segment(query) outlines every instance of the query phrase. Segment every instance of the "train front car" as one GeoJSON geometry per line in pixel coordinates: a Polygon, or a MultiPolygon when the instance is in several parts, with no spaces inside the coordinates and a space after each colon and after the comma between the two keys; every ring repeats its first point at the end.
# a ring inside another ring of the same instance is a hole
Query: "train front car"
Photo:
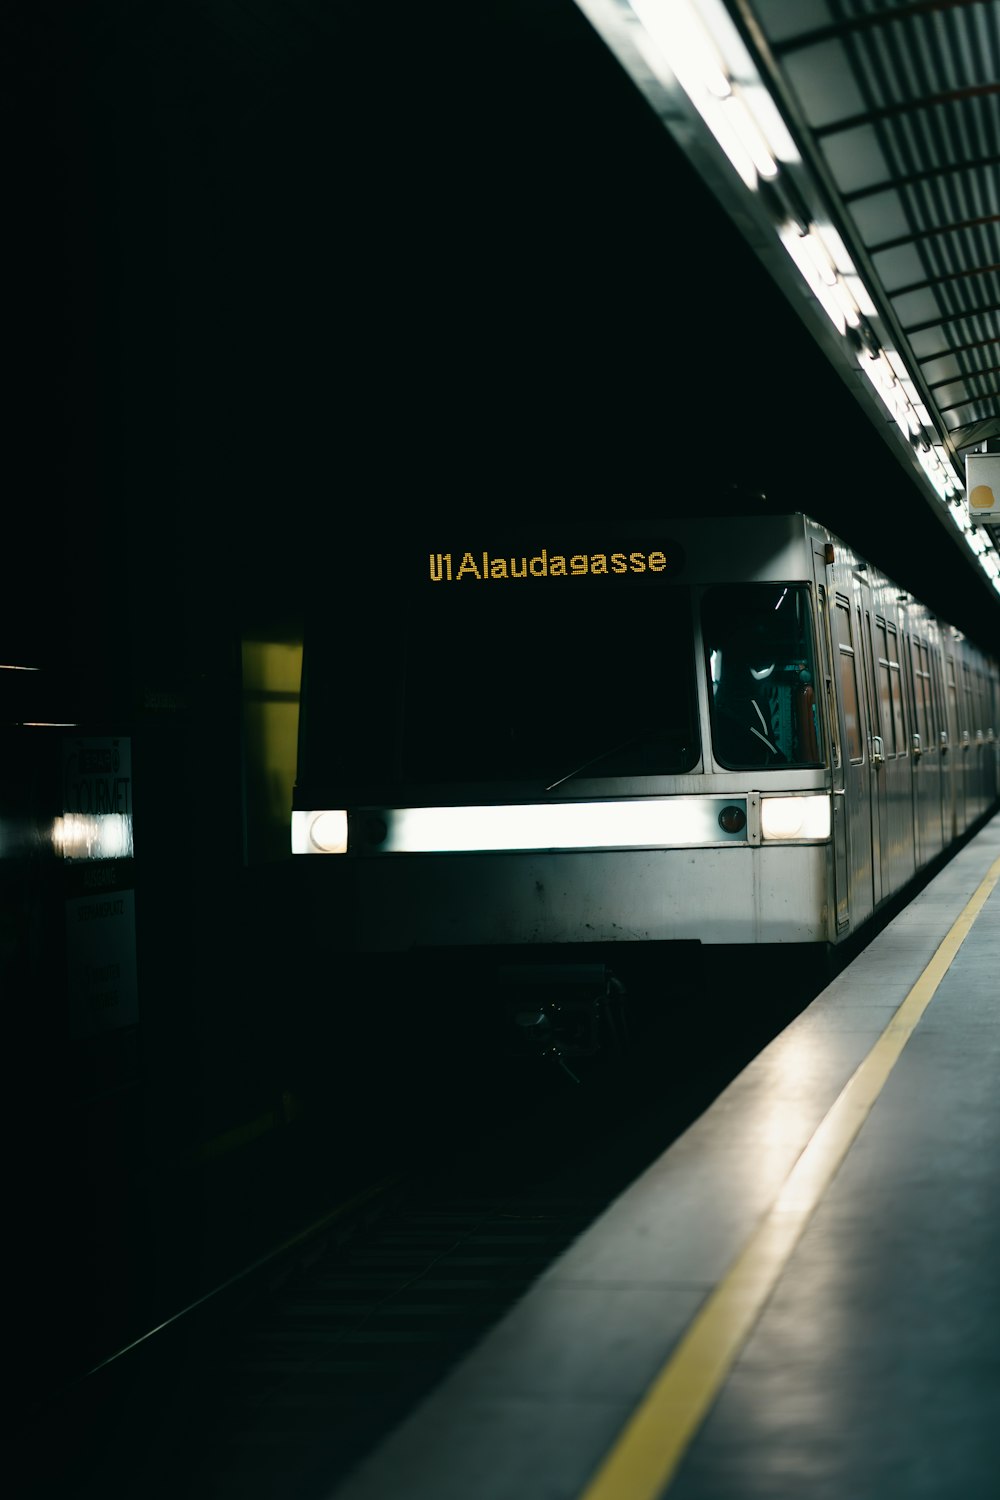
{"type": "Polygon", "coordinates": [[[838,896],[833,830],[843,837],[843,783],[831,769],[829,638],[819,612],[828,533],[798,516],[679,519],[659,524],[540,525],[514,543],[472,523],[463,535],[430,533],[422,545],[353,558],[351,579],[307,626],[299,773],[293,815],[293,848],[300,853],[328,853],[327,917],[337,941],[364,953],[473,947],[508,952],[666,942],[827,944],[845,929],[846,892],[838,896]]]}

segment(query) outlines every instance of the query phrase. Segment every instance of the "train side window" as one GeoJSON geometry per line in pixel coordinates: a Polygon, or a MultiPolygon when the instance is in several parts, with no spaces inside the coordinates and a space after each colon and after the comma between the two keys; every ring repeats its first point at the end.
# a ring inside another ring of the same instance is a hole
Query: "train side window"
{"type": "Polygon", "coordinates": [[[982,724],[984,735],[988,737],[991,719],[989,686],[987,673],[984,669],[980,669],[980,687],[982,711],[982,724]]]}
{"type": "Polygon", "coordinates": [[[892,708],[896,750],[897,754],[903,755],[907,753],[905,731],[901,673],[898,646],[898,636],[895,627],[889,625],[887,629],[889,676],[892,694],[892,708]]]}
{"type": "Polygon", "coordinates": [[[870,735],[883,736],[879,716],[879,697],[876,689],[875,674],[876,659],[872,631],[871,613],[866,608],[863,619],[859,608],[858,613],[858,636],[864,660],[865,692],[870,735]]]}
{"type": "Polygon", "coordinates": [[[908,677],[910,686],[911,704],[910,714],[914,733],[919,736],[922,744],[925,734],[924,716],[919,675],[920,660],[919,653],[919,642],[911,635],[907,635],[904,648],[908,667],[908,677]]]}
{"type": "Polygon", "coordinates": [[[981,704],[981,697],[978,671],[974,665],[969,672],[972,709],[971,722],[972,736],[975,740],[982,727],[983,719],[981,704]]]}
{"type": "Polygon", "coordinates": [[[947,731],[947,720],[942,680],[941,649],[939,639],[931,638],[927,645],[927,664],[930,674],[929,684],[933,709],[934,729],[936,733],[936,742],[941,744],[941,734],[947,731]]]}
{"type": "Polygon", "coordinates": [[[897,747],[893,706],[892,683],[888,650],[886,622],[876,617],[875,627],[878,694],[880,701],[880,716],[884,741],[884,753],[888,756],[896,755],[897,747]]]}
{"type": "Polygon", "coordinates": [[[934,744],[935,728],[927,645],[921,641],[915,641],[914,688],[914,699],[918,722],[917,732],[921,735],[923,745],[927,749],[934,744]]]}
{"type": "Polygon", "coordinates": [[[857,763],[863,760],[863,747],[861,734],[856,659],[851,631],[850,605],[838,599],[836,609],[837,640],[838,644],[840,692],[844,710],[846,741],[848,757],[851,762],[857,763]]]}
{"type": "Polygon", "coordinates": [[[925,694],[928,704],[929,733],[937,740],[942,726],[943,713],[941,702],[939,663],[932,655],[930,645],[925,645],[923,649],[924,664],[926,669],[925,694]]]}

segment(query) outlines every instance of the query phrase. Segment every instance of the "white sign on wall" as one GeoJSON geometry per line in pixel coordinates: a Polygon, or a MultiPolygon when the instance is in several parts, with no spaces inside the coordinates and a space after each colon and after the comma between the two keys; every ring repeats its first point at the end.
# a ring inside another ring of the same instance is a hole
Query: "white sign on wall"
{"type": "Polygon", "coordinates": [[[90,816],[115,814],[132,818],[131,781],[131,740],[127,737],[108,738],[75,738],[67,741],[64,759],[63,813],[90,816]]]}
{"type": "Polygon", "coordinates": [[[1000,524],[1000,453],[967,454],[966,461],[966,489],[969,519],[974,523],[987,524],[1000,524]]]}

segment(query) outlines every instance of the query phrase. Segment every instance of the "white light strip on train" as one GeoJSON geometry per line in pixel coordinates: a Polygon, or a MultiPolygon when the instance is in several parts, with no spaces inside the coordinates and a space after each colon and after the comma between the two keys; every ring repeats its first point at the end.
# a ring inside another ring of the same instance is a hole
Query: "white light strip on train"
{"type": "MultiPolygon", "coordinates": [[[[746,842],[746,831],[724,832],[718,820],[723,808],[738,809],[746,817],[746,798],[713,796],[571,803],[481,805],[360,810],[356,815],[356,829],[351,836],[351,847],[368,854],[522,851],[695,846],[746,842]]],[[[348,816],[345,810],[292,812],[292,853],[346,853],[348,849],[348,816]]],[[[794,802],[794,815],[804,820],[802,833],[772,833],[771,837],[824,838],[827,834],[812,831],[823,823],[814,813],[808,818],[806,803],[823,802],[823,798],[777,799],[794,802]]],[[[790,825],[792,812],[786,812],[784,825],[777,809],[771,817],[775,827],[790,825]]]]}
{"type": "Polygon", "coordinates": [[[665,800],[398,809],[389,814],[387,836],[380,848],[390,853],[453,851],[504,851],[701,844],[726,840],[717,820],[724,803],[716,801],[707,804],[700,800],[686,801],[665,800]]]}
{"type": "MultiPolygon", "coordinates": [[[[743,798],[726,799],[716,797],[582,803],[429,807],[379,810],[367,815],[385,835],[374,840],[363,833],[358,842],[371,853],[495,852],[612,848],[677,847],[744,841],[743,835],[725,835],[717,820],[724,806],[743,806],[743,798]]],[[[831,833],[830,795],[823,794],[765,795],[761,800],[761,834],[763,841],[826,841],[831,833]]],[[[346,853],[348,849],[348,813],[344,809],[292,812],[292,853],[346,853]]]]}

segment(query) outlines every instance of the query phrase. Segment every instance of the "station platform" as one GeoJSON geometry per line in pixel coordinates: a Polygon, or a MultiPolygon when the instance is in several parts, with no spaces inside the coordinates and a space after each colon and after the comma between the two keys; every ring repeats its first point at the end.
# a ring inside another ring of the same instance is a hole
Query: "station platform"
{"type": "MultiPolygon", "coordinates": [[[[1000,1473],[1000,923],[1000,815],[990,822],[544,1274],[493,1330],[333,1493],[340,1500],[651,1500],[669,1493],[670,1500],[918,1500],[994,1500],[1000,1473]]],[[[769,981],[762,971],[747,974],[747,1004],[769,981]]]]}

